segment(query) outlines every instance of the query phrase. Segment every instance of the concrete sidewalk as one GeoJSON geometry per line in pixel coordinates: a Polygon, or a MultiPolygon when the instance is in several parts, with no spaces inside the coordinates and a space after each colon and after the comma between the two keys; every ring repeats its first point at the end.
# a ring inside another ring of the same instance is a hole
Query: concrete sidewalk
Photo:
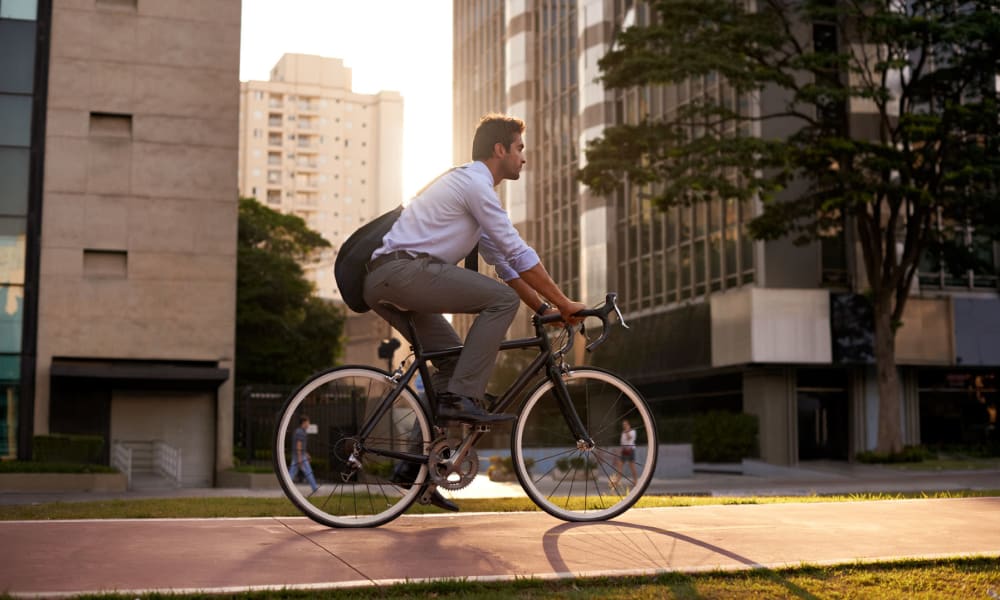
{"type": "Polygon", "coordinates": [[[0,590],[16,597],[66,597],[88,592],[236,592],[264,589],[311,589],[385,585],[405,581],[460,579],[478,580],[549,579],[575,576],[649,574],[667,571],[693,572],[899,559],[962,556],[1000,556],[1000,498],[967,498],[633,509],[614,521],[587,524],[562,522],[543,513],[408,515],[377,529],[327,529],[304,518],[186,519],[0,522],[0,590]]]}
{"type": "MultiPolygon", "coordinates": [[[[742,466],[734,465],[728,469],[743,469],[744,475],[725,471],[707,471],[720,468],[703,464],[690,478],[654,479],[647,494],[670,495],[740,496],[813,495],[879,493],[929,493],[968,490],[1000,490],[1000,468],[945,471],[907,470],[885,466],[829,461],[804,463],[796,468],[779,467],[756,461],[747,461],[742,466]]],[[[85,492],[57,493],[0,492],[0,504],[25,504],[170,497],[281,497],[282,493],[275,485],[270,489],[222,488],[141,489],[118,493],[85,492]]],[[[525,497],[518,482],[494,482],[480,474],[468,488],[444,494],[455,499],[501,497],[525,497]]]]}

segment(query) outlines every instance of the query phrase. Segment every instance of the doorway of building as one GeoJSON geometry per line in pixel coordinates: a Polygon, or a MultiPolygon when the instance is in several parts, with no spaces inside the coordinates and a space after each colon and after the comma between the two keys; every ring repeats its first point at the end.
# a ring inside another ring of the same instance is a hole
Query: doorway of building
{"type": "Polygon", "coordinates": [[[847,380],[846,373],[841,370],[802,370],[798,373],[797,402],[799,460],[845,460],[849,459],[848,440],[848,405],[847,380]]]}

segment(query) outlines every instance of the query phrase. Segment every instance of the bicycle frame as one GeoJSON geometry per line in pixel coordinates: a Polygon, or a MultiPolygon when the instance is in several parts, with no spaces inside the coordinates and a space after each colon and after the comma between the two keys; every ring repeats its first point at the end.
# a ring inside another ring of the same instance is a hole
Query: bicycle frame
{"type": "MultiPolygon", "coordinates": [[[[534,348],[539,348],[539,353],[517,378],[487,409],[491,412],[504,411],[511,406],[536,375],[544,371],[547,378],[553,382],[560,408],[570,429],[583,446],[592,447],[594,443],[571,401],[556,360],[557,355],[552,348],[537,317],[532,319],[536,330],[536,337],[501,342],[500,351],[534,348]]],[[[424,409],[431,417],[432,423],[437,424],[437,396],[433,386],[428,367],[428,362],[438,358],[457,356],[462,350],[462,346],[425,352],[420,345],[412,324],[409,322],[409,338],[415,341],[411,346],[414,356],[413,362],[404,372],[393,375],[396,386],[382,401],[360,431],[359,440],[363,449],[376,455],[423,464],[430,458],[424,455],[389,450],[364,448],[362,444],[395,400],[412,379],[415,373],[419,371],[427,393],[427,399],[424,409]]],[[[477,429],[464,438],[455,455],[462,458],[478,441],[486,431],[477,429]]]]}

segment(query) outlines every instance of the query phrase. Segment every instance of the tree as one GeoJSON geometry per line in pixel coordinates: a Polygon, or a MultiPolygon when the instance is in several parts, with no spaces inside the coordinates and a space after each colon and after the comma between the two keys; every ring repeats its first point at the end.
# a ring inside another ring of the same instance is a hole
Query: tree
{"type": "Polygon", "coordinates": [[[895,337],[921,257],[941,257],[954,270],[966,268],[976,259],[964,239],[954,234],[954,226],[997,223],[997,181],[1000,170],[996,76],[1000,69],[1000,1],[910,0],[661,0],[650,3],[656,16],[651,24],[625,29],[599,63],[603,82],[610,88],[664,85],[714,73],[729,83],[753,109],[708,98],[693,99],[671,116],[611,127],[589,145],[579,179],[600,193],[610,193],[626,183],[649,190],[653,203],[662,208],[714,198],[760,198],[764,210],[747,227],[754,239],[772,240],[789,234],[799,244],[852,231],[860,247],[874,315],[874,341],[880,403],[877,451],[894,453],[902,448],[898,378],[895,363],[895,337]],[[752,135],[753,128],[780,123],[794,133],[778,138],[752,135]],[[863,129],[852,116],[863,112],[869,117],[863,129]],[[787,189],[794,183],[806,192],[793,195],[787,189]],[[764,95],[776,102],[756,103],[764,95]]]}
{"type": "Polygon", "coordinates": [[[345,316],[332,302],[314,296],[312,284],[305,279],[300,264],[331,244],[319,234],[308,228],[301,218],[271,210],[251,198],[241,198],[239,205],[236,341],[236,381],[238,386],[252,383],[297,384],[319,369],[331,366],[340,352],[345,316]]]}

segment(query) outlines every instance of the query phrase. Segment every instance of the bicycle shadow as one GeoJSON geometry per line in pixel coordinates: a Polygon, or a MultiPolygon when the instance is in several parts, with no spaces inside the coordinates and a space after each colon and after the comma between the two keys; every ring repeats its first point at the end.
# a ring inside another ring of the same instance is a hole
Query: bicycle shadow
{"type": "Polygon", "coordinates": [[[519,563],[499,553],[468,542],[468,531],[457,525],[444,524],[432,528],[414,527],[404,521],[377,528],[349,529],[335,529],[307,524],[303,526],[286,521],[282,523],[302,539],[321,548],[328,556],[355,571],[360,577],[374,583],[379,580],[420,580],[428,577],[461,579],[467,577],[495,576],[499,572],[518,572],[519,563]],[[379,548],[378,552],[355,552],[360,547],[379,548]],[[374,558],[359,560],[359,554],[374,558]],[[392,556],[392,561],[386,561],[385,556],[392,556]]]}
{"type": "MultiPolygon", "coordinates": [[[[671,556],[680,544],[688,544],[707,551],[709,556],[720,556],[749,569],[766,572],[768,579],[785,587],[789,593],[800,598],[815,600],[819,597],[784,578],[772,569],[749,558],[703,540],[681,533],[657,527],[617,521],[596,523],[564,523],[550,529],[543,534],[543,551],[554,573],[567,576],[586,575],[573,567],[564,555],[573,553],[561,551],[560,546],[580,546],[566,549],[583,552],[589,565],[596,561],[610,566],[608,570],[625,571],[638,575],[678,571],[671,567],[671,556]]],[[[693,591],[690,580],[673,584],[675,594],[682,595],[693,591]]],[[[723,569],[727,565],[708,563],[706,558],[705,570],[723,569]]]]}

